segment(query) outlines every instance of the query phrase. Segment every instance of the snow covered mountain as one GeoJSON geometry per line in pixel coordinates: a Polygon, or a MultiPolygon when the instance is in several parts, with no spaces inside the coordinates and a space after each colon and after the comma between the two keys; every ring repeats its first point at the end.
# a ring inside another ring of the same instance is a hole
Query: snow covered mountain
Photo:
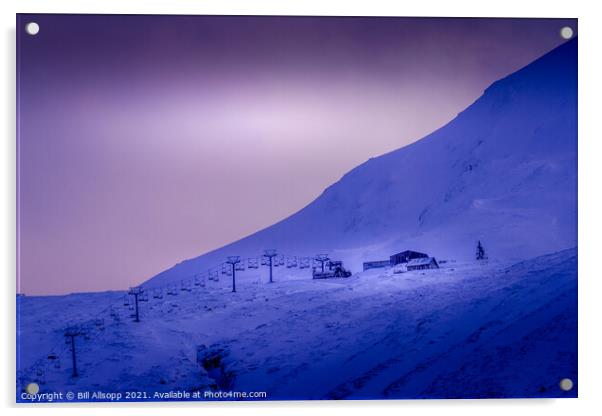
{"type": "Polygon", "coordinates": [[[145,286],[153,286],[176,282],[224,261],[227,255],[257,256],[266,248],[273,248],[290,255],[313,255],[322,251],[344,261],[355,271],[361,270],[362,261],[377,260],[406,249],[423,251],[441,258],[467,259],[473,257],[477,239],[483,241],[491,258],[510,260],[520,260],[576,246],[577,219],[577,41],[576,37],[511,75],[492,84],[479,99],[448,124],[421,140],[392,152],[369,160],[346,174],[309,205],[283,221],[229,245],[176,265],[151,279],[145,286]]]}
{"type": "Polygon", "coordinates": [[[277,224],[237,242],[169,269],[144,285],[156,287],[134,306],[134,297],[123,292],[81,293],[68,296],[17,297],[17,402],[47,401],[24,391],[29,382],[39,383],[40,392],[103,392],[103,397],[85,397],[80,400],[171,400],[173,392],[201,393],[195,400],[236,400],[240,398],[213,396],[220,392],[262,392],[267,395],[244,397],[249,400],[564,397],[577,397],[576,101],[576,39],[565,44],[516,73],[490,86],[483,96],[448,125],[416,143],[370,161],[354,169],[303,210],[277,224]],[[288,254],[314,254],[323,250],[354,265],[411,247],[449,259],[438,269],[396,273],[393,267],[363,271],[343,279],[314,280],[307,269],[279,267],[275,283],[266,283],[267,268],[249,268],[237,274],[237,292],[231,292],[231,276],[179,286],[180,280],[225,260],[226,255],[257,256],[267,246],[288,254]],[[484,240],[491,261],[474,260],[475,240],[484,240]],[[574,387],[566,392],[558,384],[564,378],[572,379],[574,387]],[[74,344],[65,343],[67,333],[79,333],[74,344]],[[144,397],[124,398],[123,392],[143,392],[144,397]],[[78,376],[73,377],[75,350],[78,376]]]}

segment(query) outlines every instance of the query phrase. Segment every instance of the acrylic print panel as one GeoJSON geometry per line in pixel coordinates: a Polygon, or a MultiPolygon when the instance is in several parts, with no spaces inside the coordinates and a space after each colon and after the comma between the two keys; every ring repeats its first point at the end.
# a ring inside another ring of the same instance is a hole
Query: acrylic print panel
{"type": "Polygon", "coordinates": [[[18,197],[17,402],[398,399],[577,397],[577,21],[573,19],[511,19],[205,16],[17,15],[18,197]]]}

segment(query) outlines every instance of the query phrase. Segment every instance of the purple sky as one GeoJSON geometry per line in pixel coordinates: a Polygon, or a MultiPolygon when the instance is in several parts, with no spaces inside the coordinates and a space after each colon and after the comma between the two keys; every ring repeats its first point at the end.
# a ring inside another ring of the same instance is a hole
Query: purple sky
{"type": "Polygon", "coordinates": [[[31,295],[128,288],[177,263],[237,239],[280,220],[306,205],[347,171],[367,159],[409,144],[441,126],[474,101],[490,83],[516,70],[563,42],[558,31],[567,24],[576,29],[574,20],[532,19],[465,19],[167,16],[22,15],[18,17],[18,78],[20,291],[31,295]],[[23,33],[28,21],[38,21],[41,30],[35,37],[23,33]]]}

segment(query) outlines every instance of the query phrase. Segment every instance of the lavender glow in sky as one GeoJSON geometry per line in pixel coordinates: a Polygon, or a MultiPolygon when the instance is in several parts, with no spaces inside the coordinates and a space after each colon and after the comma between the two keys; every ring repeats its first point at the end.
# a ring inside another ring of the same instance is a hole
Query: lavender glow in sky
{"type": "Polygon", "coordinates": [[[306,17],[19,15],[17,21],[18,43],[19,293],[47,294],[127,288],[142,281],[184,259],[194,257],[268,226],[302,208],[350,169],[369,158],[409,144],[446,123],[476,99],[490,83],[522,67],[562,43],[559,29],[575,20],[544,19],[337,18],[306,17]],[[37,36],[26,35],[23,27],[32,20],[41,26],[37,36]]]}

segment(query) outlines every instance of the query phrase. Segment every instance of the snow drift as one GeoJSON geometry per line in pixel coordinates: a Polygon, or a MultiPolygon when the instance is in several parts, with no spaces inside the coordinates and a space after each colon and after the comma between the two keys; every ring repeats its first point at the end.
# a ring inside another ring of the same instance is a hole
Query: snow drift
{"type": "MultiPolygon", "coordinates": [[[[141,304],[141,322],[134,323],[130,311],[122,306],[120,293],[94,293],[63,296],[20,298],[19,370],[18,393],[32,380],[40,383],[42,391],[82,391],[112,393],[135,391],[148,393],[142,400],[161,400],[154,393],[184,392],[266,392],[260,400],[341,399],[489,398],[514,397],[577,397],[577,254],[575,248],[510,265],[496,262],[447,262],[441,269],[394,274],[391,268],[365,271],[347,279],[313,280],[308,276],[281,275],[275,284],[266,283],[264,271],[252,271],[236,294],[231,292],[227,281],[141,304]],[[81,321],[103,317],[104,326],[77,340],[79,378],[71,378],[71,354],[62,333],[66,317],[81,321]],[[561,391],[559,380],[570,377],[576,385],[571,391],[561,391]],[[45,357],[51,351],[60,357],[60,367],[45,357]],[[114,316],[108,315],[107,306],[113,306],[114,316]]],[[[196,400],[214,399],[203,395],[196,400]]]]}

